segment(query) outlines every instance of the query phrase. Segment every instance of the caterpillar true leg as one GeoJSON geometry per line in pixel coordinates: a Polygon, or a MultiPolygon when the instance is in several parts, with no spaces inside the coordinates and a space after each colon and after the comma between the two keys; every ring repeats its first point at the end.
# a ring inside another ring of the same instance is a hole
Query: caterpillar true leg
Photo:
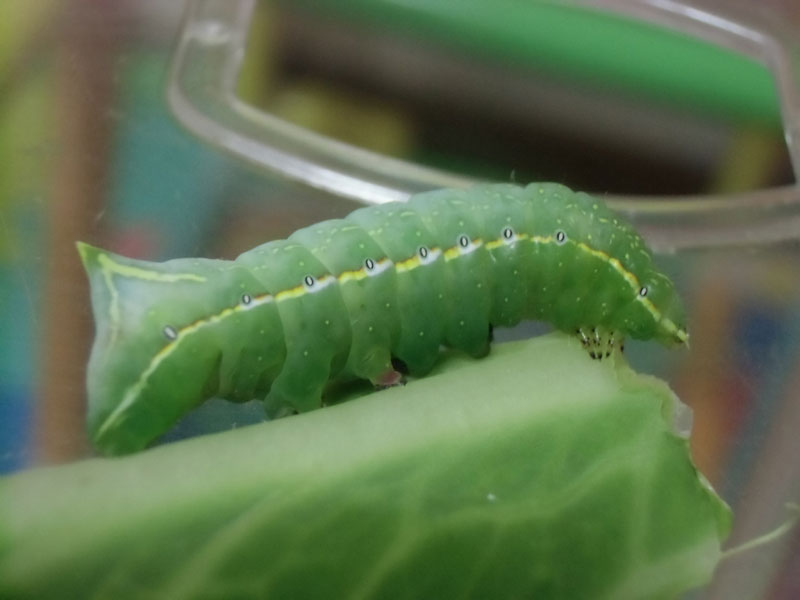
{"type": "Polygon", "coordinates": [[[611,357],[616,347],[618,347],[621,353],[623,349],[622,338],[618,332],[600,327],[593,327],[588,334],[583,328],[576,329],[576,333],[580,342],[591,358],[596,360],[600,360],[611,357]]]}

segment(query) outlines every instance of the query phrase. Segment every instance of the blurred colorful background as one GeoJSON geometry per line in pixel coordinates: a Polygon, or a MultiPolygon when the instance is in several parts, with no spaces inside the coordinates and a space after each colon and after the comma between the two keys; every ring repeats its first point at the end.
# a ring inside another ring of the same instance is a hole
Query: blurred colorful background
{"type": "MultiPolygon", "coordinates": [[[[298,0],[261,2],[253,16],[238,91],[244,101],[294,123],[354,145],[426,165],[500,181],[551,180],[596,193],[650,195],[743,193],[795,182],[782,130],[778,97],[769,70],[754,61],[676,33],[590,11],[565,11],[543,3],[423,0],[298,0]]],[[[344,215],[356,204],[264,172],[195,139],[172,115],[165,96],[171,56],[187,2],[34,0],[0,5],[0,473],[91,456],[84,431],[86,362],[93,333],[87,284],[74,244],[81,239],[131,256],[159,260],[180,256],[235,257],[238,253],[316,221],[344,215]]],[[[635,367],[666,379],[694,411],[693,454],[699,467],[738,514],[732,544],[765,532],[787,518],[783,503],[800,498],[800,248],[796,239],[778,244],[695,250],[659,257],[682,291],[690,310],[692,350],[679,353],[634,343],[627,354],[635,367]]],[[[800,598],[800,536],[795,533],[752,556],[728,560],[712,585],[697,598],[800,598]]],[[[178,426],[169,439],[246,424],[264,418],[256,402],[240,406],[213,401],[178,426]]],[[[800,30],[800,6],[792,0],[767,0],[762,9],[800,30]]],[[[527,335],[523,329],[497,333],[501,340],[527,335]]]]}

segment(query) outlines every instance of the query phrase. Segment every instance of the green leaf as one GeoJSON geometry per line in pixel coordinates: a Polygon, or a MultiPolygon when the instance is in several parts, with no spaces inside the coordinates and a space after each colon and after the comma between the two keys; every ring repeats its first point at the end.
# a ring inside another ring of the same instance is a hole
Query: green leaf
{"type": "Polygon", "coordinates": [[[433,376],[311,413],[161,447],[128,458],[95,460],[11,476],[0,483],[0,596],[48,598],[506,598],[667,598],[707,581],[720,557],[720,544],[729,531],[730,513],[691,463],[686,440],[672,432],[671,417],[679,405],[665,383],[632,372],[623,359],[592,361],[573,339],[555,334],[520,343],[496,346],[488,359],[476,361],[451,356],[433,376]]]}

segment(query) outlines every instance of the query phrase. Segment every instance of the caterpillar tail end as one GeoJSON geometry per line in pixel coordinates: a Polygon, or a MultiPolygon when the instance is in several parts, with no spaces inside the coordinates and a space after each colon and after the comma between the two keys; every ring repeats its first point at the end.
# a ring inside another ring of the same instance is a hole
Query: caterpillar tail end
{"type": "Polygon", "coordinates": [[[103,250],[82,241],[76,241],[76,248],[80,256],[85,269],[88,271],[94,260],[97,255],[104,252],[103,250]]]}

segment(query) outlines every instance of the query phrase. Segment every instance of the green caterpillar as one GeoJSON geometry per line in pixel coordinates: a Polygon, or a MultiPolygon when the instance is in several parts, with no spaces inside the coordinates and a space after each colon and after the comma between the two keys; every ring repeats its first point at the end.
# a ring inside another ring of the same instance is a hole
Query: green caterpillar
{"type": "Polygon", "coordinates": [[[293,233],[287,240],[270,241],[232,260],[178,259],[160,263],[131,260],[79,242],[78,247],[90,280],[96,335],[88,368],[89,430],[96,446],[105,453],[118,454],[139,450],[170,428],[185,413],[212,395],[239,402],[263,398],[270,417],[319,408],[326,384],[333,379],[364,378],[382,387],[403,381],[395,366],[401,360],[412,375],[424,375],[437,361],[442,343],[479,358],[488,352],[491,326],[511,326],[524,319],[547,321],[560,330],[577,333],[594,359],[609,355],[625,336],[683,345],[688,339],[681,303],[670,280],[653,266],[651,254],[635,231],[597,199],[556,184],[532,184],[526,187],[501,184],[415,194],[407,203],[391,203],[358,209],[343,219],[325,221],[293,233]]]}

